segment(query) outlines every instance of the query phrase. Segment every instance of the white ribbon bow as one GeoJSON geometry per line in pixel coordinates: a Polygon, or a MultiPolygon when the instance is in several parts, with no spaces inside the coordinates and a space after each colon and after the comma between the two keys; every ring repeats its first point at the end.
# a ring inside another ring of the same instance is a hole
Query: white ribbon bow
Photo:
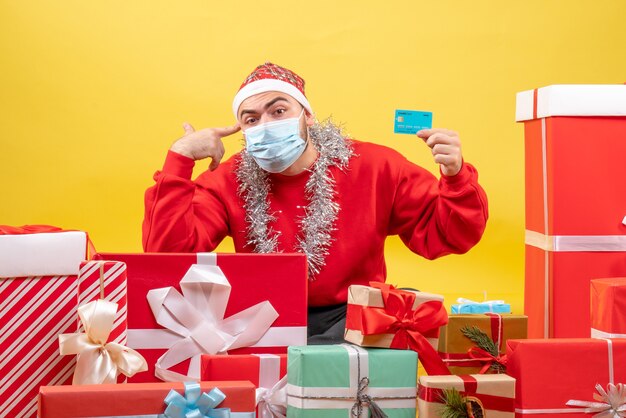
{"type": "Polygon", "coordinates": [[[286,386],[287,384],[287,375],[280,380],[270,389],[261,387],[256,390],[256,403],[258,407],[259,418],[286,418],[287,400],[286,386]]]}
{"type": "Polygon", "coordinates": [[[148,292],[147,298],[157,323],[178,335],[180,339],[171,346],[167,352],[158,359],[155,369],[155,375],[165,381],[182,381],[200,377],[198,368],[200,355],[223,353],[230,349],[254,345],[267,331],[279,315],[269,301],[262,302],[224,319],[224,315],[232,287],[218,265],[193,264],[179,283],[183,296],[173,287],[154,289],[148,292]],[[189,376],[166,370],[190,358],[192,359],[189,376]]]}
{"type": "Polygon", "coordinates": [[[584,407],[584,413],[594,413],[593,418],[622,418],[626,417],[626,386],[620,382],[616,385],[609,383],[606,391],[599,383],[595,387],[598,393],[593,393],[593,398],[598,402],[575,400],[569,400],[565,405],[572,406],[584,407]]]}
{"type": "Polygon", "coordinates": [[[148,369],[145,359],[136,351],[119,344],[107,341],[113,326],[118,304],[101,299],[93,301],[78,308],[78,314],[86,333],[59,334],[60,355],[67,355],[74,354],[78,356],[76,367],[73,378],[73,385],[88,384],[117,383],[117,376],[121,373],[130,378],[136,373],[148,369]]]}

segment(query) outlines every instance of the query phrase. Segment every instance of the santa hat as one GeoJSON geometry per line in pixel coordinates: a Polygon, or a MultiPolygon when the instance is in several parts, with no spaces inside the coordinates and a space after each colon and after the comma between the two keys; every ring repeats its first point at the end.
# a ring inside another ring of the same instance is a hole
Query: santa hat
{"type": "Polygon", "coordinates": [[[270,91],[274,91],[286,93],[298,101],[309,113],[313,113],[310,105],[304,93],[304,80],[292,71],[269,62],[257,67],[246,79],[241,86],[233,101],[233,111],[236,118],[238,118],[238,111],[242,102],[253,95],[270,91]]]}

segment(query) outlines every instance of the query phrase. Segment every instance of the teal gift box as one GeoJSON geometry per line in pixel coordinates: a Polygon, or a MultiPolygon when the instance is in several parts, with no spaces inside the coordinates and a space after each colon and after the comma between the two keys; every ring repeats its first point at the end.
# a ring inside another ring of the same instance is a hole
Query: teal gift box
{"type": "Polygon", "coordinates": [[[490,313],[511,314],[511,305],[502,300],[495,300],[482,302],[478,302],[463,298],[457,299],[458,304],[453,304],[451,307],[451,314],[483,314],[490,313]]]}
{"type": "Polygon", "coordinates": [[[391,418],[414,418],[416,414],[416,397],[417,353],[410,350],[402,350],[365,348],[349,344],[339,345],[293,346],[288,348],[287,387],[287,415],[291,418],[356,418],[366,418],[371,416],[370,408],[380,408],[391,418]]]}

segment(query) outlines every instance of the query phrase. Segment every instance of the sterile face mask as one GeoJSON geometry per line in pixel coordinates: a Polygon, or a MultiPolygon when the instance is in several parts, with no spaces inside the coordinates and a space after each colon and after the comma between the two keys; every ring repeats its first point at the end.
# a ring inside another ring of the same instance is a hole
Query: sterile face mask
{"type": "Polygon", "coordinates": [[[304,152],[306,145],[306,141],[300,137],[300,119],[304,113],[304,108],[298,117],[275,121],[265,123],[245,130],[244,134],[246,141],[246,148],[248,152],[262,169],[271,173],[279,173],[285,170],[295,162],[304,152]]]}

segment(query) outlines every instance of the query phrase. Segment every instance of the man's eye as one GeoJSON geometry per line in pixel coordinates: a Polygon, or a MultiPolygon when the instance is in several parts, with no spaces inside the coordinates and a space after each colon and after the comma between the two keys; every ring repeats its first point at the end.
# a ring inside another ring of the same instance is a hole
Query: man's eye
{"type": "Polygon", "coordinates": [[[286,110],[281,108],[279,110],[278,108],[275,112],[278,114],[282,114],[285,113],[286,110]]]}
{"type": "Polygon", "coordinates": [[[249,118],[244,122],[247,124],[252,124],[256,122],[256,119],[254,118],[249,118]]]}

